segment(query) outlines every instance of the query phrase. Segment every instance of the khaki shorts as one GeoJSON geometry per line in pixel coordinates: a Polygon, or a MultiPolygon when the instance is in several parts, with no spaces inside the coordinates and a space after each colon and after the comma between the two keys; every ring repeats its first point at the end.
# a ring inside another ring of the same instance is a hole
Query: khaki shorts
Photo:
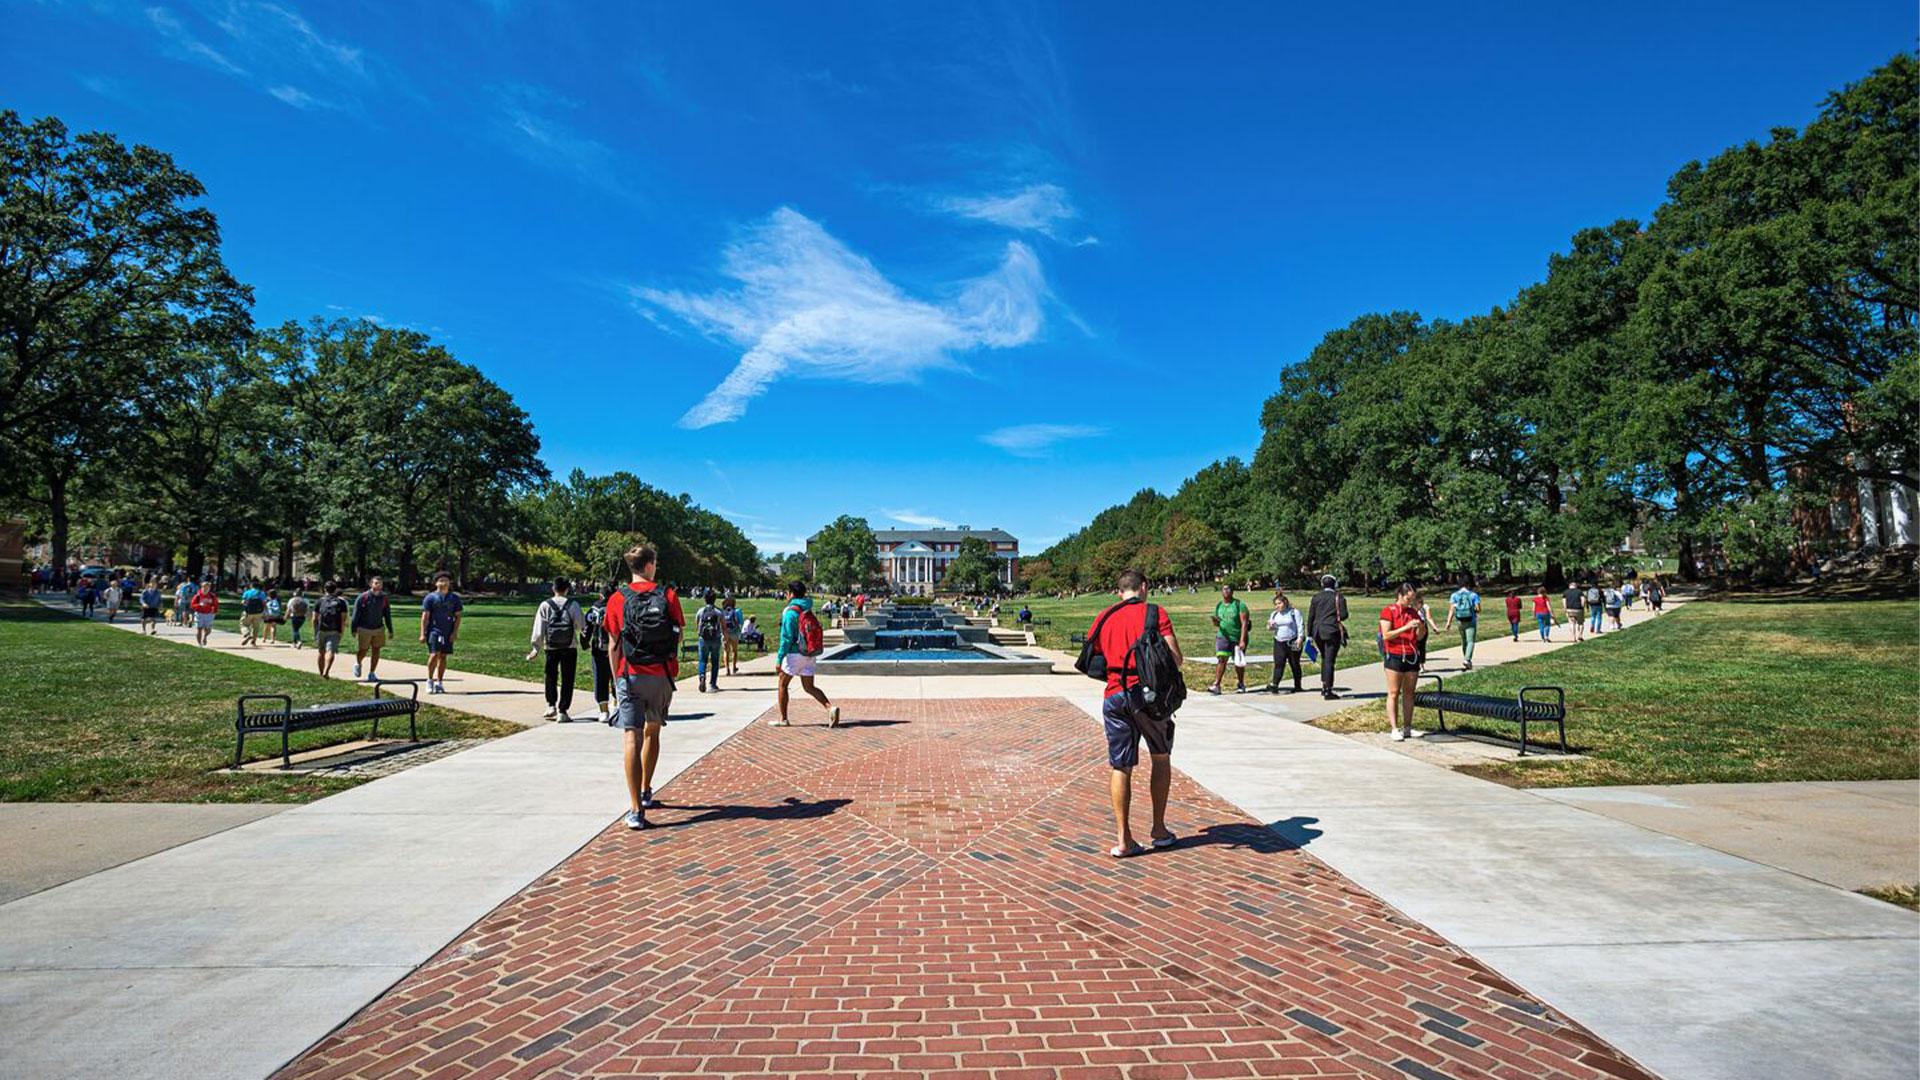
{"type": "Polygon", "coordinates": [[[378,628],[372,629],[356,628],[354,632],[357,645],[360,649],[382,648],[386,644],[387,636],[384,630],[378,628]]]}

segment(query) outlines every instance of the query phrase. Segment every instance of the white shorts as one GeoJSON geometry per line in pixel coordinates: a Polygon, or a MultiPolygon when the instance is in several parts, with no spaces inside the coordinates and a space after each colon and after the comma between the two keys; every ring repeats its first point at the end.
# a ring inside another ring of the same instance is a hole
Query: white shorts
{"type": "Polygon", "coordinates": [[[817,657],[798,653],[788,653],[781,659],[780,670],[794,677],[811,677],[815,675],[817,657]]]}
{"type": "Polygon", "coordinates": [[[215,621],[215,615],[212,613],[203,613],[195,613],[195,624],[198,629],[213,629],[215,621]]]}

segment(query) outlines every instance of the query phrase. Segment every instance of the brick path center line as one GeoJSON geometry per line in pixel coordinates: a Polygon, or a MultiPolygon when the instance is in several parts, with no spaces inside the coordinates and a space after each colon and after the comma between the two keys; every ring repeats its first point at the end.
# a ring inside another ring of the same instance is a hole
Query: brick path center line
{"type": "Polygon", "coordinates": [[[1182,846],[1123,861],[1111,859],[1104,743],[1086,714],[1057,697],[968,701],[846,701],[847,727],[745,728],[661,790],[660,828],[634,834],[616,826],[493,913],[286,1069],[294,1077],[770,1076],[1223,1077],[1271,1075],[1433,1077],[1646,1077],[1634,1063],[1176,770],[1168,819],[1182,846]]]}

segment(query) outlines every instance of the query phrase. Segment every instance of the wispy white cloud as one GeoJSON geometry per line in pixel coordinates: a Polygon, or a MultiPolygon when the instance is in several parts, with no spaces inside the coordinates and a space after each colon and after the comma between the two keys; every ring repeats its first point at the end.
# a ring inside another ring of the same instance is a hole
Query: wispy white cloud
{"type": "Polygon", "coordinates": [[[570,173],[595,185],[617,193],[626,190],[617,167],[617,155],[610,146],[571,130],[561,115],[578,107],[577,103],[535,86],[509,85],[495,91],[500,113],[496,133],[510,150],[532,163],[570,173]]]}
{"type": "Polygon", "coordinates": [[[902,524],[917,528],[953,528],[953,522],[911,509],[887,509],[883,511],[887,517],[902,524]]]}
{"type": "Polygon", "coordinates": [[[353,105],[377,81],[366,53],[359,47],[323,34],[294,7],[265,0],[188,0],[178,8],[161,5],[144,8],[144,14],[171,54],[250,82],[253,86],[296,109],[337,108],[353,105]]]}
{"type": "Polygon", "coordinates": [[[750,402],[783,376],[796,375],[869,383],[911,382],[930,370],[962,367],[957,354],[980,348],[1008,348],[1032,342],[1040,333],[1047,290],[1039,260],[1025,244],[1009,242],[997,270],[961,284],[949,301],[933,302],[911,297],[814,221],[787,207],[747,230],[725,250],[721,271],[741,287],[705,295],[643,287],[632,290],[636,302],[675,316],[702,331],[746,349],[731,374],[679,420],[682,427],[699,428],[739,419],[750,402]]]}
{"type": "Polygon", "coordinates": [[[1104,428],[1078,424],[1036,423],[1003,427],[980,436],[980,441],[1020,457],[1043,457],[1057,444],[1063,441],[1094,437],[1104,434],[1104,428]]]}
{"type": "Polygon", "coordinates": [[[199,38],[169,9],[162,7],[151,7],[144,10],[148,20],[169,44],[185,57],[203,62],[231,74],[245,76],[247,71],[219,51],[199,38]]]}
{"type": "Polygon", "coordinates": [[[1021,231],[1037,232],[1055,238],[1061,226],[1077,217],[1078,213],[1064,188],[1052,183],[1030,184],[1020,190],[994,195],[964,196],[946,196],[935,199],[936,208],[967,218],[986,222],[1021,231]]]}

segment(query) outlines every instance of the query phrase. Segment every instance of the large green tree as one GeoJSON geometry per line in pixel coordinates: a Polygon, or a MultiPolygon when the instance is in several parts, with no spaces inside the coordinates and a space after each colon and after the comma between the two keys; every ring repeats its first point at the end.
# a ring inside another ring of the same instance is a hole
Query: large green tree
{"type": "Polygon", "coordinates": [[[807,552],[814,569],[814,580],[830,590],[841,592],[852,591],[877,578],[881,572],[876,540],[866,518],[843,515],[824,527],[809,541],[807,552]]]}
{"type": "Polygon", "coordinates": [[[230,274],[221,259],[217,221],[198,201],[206,194],[200,182],[157,149],[126,145],[107,133],[72,134],[53,117],[28,122],[12,111],[0,111],[0,476],[44,506],[55,563],[65,563],[73,482],[82,468],[125,441],[136,441],[170,412],[178,377],[207,346],[233,342],[245,334],[250,294],[230,274]]]}

